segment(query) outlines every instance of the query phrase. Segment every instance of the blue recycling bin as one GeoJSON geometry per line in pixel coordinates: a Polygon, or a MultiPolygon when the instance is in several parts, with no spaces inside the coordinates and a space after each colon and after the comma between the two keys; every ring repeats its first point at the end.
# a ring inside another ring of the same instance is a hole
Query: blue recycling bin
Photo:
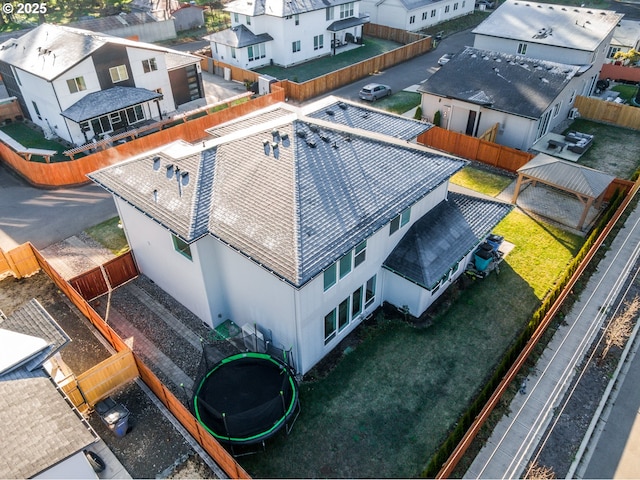
{"type": "Polygon", "coordinates": [[[116,402],[112,398],[109,397],[99,402],[94,406],[104,424],[118,437],[124,437],[128,431],[129,425],[129,417],[130,413],[125,406],[116,402]]]}

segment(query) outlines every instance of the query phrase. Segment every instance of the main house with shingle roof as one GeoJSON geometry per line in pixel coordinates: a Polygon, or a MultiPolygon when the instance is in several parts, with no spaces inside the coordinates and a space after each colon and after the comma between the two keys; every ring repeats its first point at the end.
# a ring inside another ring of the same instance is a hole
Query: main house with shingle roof
{"type": "Polygon", "coordinates": [[[465,269],[476,247],[511,209],[512,205],[447,193],[449,178],[468,163],[417,144],[413,140],[431,125],[331,97],[300,109],[282,103],[209,130],[211,139],[193,146],[180,141],[89,175],[91,179],[113,194],[129,242],[140,270],[213,328],[228,320],[257,328],[270,343],[291,350],[297,371],[305,373],[385,300],[418,317],[465,269]]]}
{"type": "Polygon", "coordinates": [[[359,43],[362,36],[362,25],[369,22],[369,17],[359,12],[360,0],[235,0],[225,5],[225,10],[229,11],[231,16],[231,27],[223,31],[214,33],[204,38],[210,41],[213,58],[220,61],[246,69],[252,69],[271,64],[289,66],[307,61],[314,58],[334,54],[342,45],[359,43]]]}
{"type": "Polygon", "coordinates": [[[409,31],[418,31],[429,27],[461,16],[470,14],[474,12],[475,4],[474,0],[362,0],[361,11],[370,16],[372,23],[378,24],[409,31]]]}
{"type": "Polygon", "coordinates": [[[589,96],[594,88],[604,61],[615,29],[622,16],[612,11],[589,8],[506,0],[474,30],[474,48],[466,47],[421,86],[423,115],[431,120],[438,110],[442,116],[441,127],[474,136],[482,135],[490,126],[499,125],[496,142],[511,147],[526,150],[537,140],[568,118],[577,95],[589,96]]]}
{"type": "Polygon", "coordinates": [[[58,137],[74,144],[83,144],[92,139],[130,128],[174,111],[179,105],[204,97],[199,60],[194,56],[162,47],[69,27],[43,24],[18,38],[9,40],[0,45],[0,72],[9,95],[17,97],[25,116],[42,128],[47,136],[58,137]]]}

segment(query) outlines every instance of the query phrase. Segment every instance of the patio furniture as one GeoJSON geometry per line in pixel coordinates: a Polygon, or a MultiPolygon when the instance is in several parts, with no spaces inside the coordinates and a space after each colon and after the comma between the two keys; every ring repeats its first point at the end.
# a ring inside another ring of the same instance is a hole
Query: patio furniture
{"type": "Polygon", "coordinates": [[[559,149],[561,152],[566,145],[566,143],[560,140],[553,139],[549,139],[548,141],[547,148],[552,149],[560,148],[559,149]]]}
{"type": "Polygon", "coordinates": [[[579,132],[571,131],[565,135],[565,140],[567,144],[567,148],[568,150],[578,154],[583,154],[591,145],[593,141],[594,136],[590,134],[583,133],[579,132]]]}

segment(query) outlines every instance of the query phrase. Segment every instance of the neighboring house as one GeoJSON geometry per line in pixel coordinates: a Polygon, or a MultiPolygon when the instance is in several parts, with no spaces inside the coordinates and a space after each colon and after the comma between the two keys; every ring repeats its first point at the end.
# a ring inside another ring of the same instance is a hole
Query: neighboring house
{"type": "Polygon", "coordinates": [[[579,66],[583,69],[579,95],[589,96],[593,92],[602,66],[605,61],[615,30],[623,15],[609,10],[602,10],[586,7],[506,0],[492,14],[473,30],[475,48],[516,55],[524,59],[538,59],[579,66]]]}
{"type": "Polygon", "coordinates": [[[132,12],[143,12],[148,13],[153,16],[156,20],[161,21],[171,19],[171,12],[179,8],[181,2],[178,0],[133,0],[128,6],[132,12]]]}
{"type": "Polygon", "coordinates": [[[0,422],[3,426],[3,433],[0,439],[0,448],[2,455],[0,462],[0,478],[98,478],[82,452],[99,438],[66,398],[43,367],[46,362],[57,355],[59,351],[70,339],[54,320],[36,300],[31,300],[6,317],[0,310],[0,422]]]}
{"type": "Polygon", "coordinates": [[[362,25],[369,22],[369,17],[359,13],[360,0],[264,0],[253,2],[242,0],[236,0],[227,4],[225,8],[231,14],[231,28],[203,38],[211,42],[212,57],[217,60],[246,69],[252,69],[271,64],[276,64],[285,67],[304,62],[317,57],[334,54],[339,47],[348,43],[360,43],[362,36],[362,25]]]}
{"type": "Polygon", "coordinates": [[[438,110],[441,115],[441,127],[472,136],[479,136],[494,125],[499,124],[496,143],[527,151],[536,140],[566,119],[577,95],[583,87],[582,68],[578,66],[546,61],[514,54],[507,54],[467,47],[417,88],[422,95],[421,105],[424,117],[432,120],[438,110]]]}
{"type": "Polygon", "coordinates": [[[188,30],[203,27],[205,23],[204,12],[204,7],[195,4],[185,3],[178,8],[172,11],[171,15],[174,20],[175,28],[178,31],[188,30]]]}
{"type": "Polygon", "coordinates": [[[56,136],[73,144],[84,144],[91,139],[127,129],[162,117],[184,103],[204,97],[199,57],[153,45],[62,26],[43,24],[19,38],[0,44],[0,72],[9,95],[17,97],[26,116],[42,128],[47,136],[56,136]]]}
{"type": "Polygon", "coordinates": [[[121,13],[117,15],[91,18],[85,18],[81,20],[67,24],[66,26],[110,35],[123,38],[127,38],[144,42],[157,42],[176,38],[176,27],[173,19],[162,20],[158,20],[150,14],[146,12],[134,12],[130,13],[121,13]]]}
{"type": "Polygon", "coordinates": [[[475,5],[473,0],[362,0],[360,10],[364,13],[369,15],[372,23],[410,31],[418,31],[457,17],[473,13],[475,5]]]}
{"type": "Polygon", "coordinates": [[[293,363],[301,374],[309,370],[385,300],[418,317],[464,271],[475,249],[512,207],[507,204],[448,193],[449,178],[466,165],[465,161],[416,144],[414,138],[433,126],[331,97],[300,109],[282,103],[209,130],[212,138],[194,146],[180,141],[89,175],[92,180],[113,194],[130,245],[141,271],[213,328],[228,320],[258,329],[269,344],[292,350],[293,363]]]}
{"type": "Polygon", "coordinates": [[[614,58],[616,53],[619,52],[626,53],[633,49],[638,52],[640,52],[640,21],[622,20],[616,28],[607,53],[607,62],[612,63],[617,62],[614,58]]]}

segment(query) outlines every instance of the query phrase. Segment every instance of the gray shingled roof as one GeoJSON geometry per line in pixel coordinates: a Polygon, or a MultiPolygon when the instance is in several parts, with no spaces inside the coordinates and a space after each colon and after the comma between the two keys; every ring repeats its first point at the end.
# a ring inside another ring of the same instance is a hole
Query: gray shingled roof
{"type": "MultiPolygon", "coordinates": [[[[400,212],[446,181],[465,165],[465,161],[440,154],[393,138],[345,127],[337,127],[321,121],[298,115],[278,118],[268,123],[232,133],[214,142],[215,146],[204,151],[199,159],[194,155],[178,160],[155,153],[89,174],[93,180],[190,242],[208,232],[234,247],[294,285],[302,285],[345,252],[386,224],[400,212]],[[166,165],[168,161],[190,172],[191,180],[179,196],[175,182],[166,180],[166,165]],[[153,156],[161,156],[160,167],[153,173],[153,156]],[[279,144],[274,154],[273,141],[279,144]]],[[[172,147],[176,152],[187,147],[172,147]]]]}
{"type": "Polygon", "coordinates": [[[442,202],[419,220],[415,222],[383,264],[386,268],[427,289],[432,289],[455,264],[460,261],[486,237],[491,231],[512,209],[513,205],[450,192],[447,201],[442,202]]]}
{"type": "Polygon", "coordinates": [[[191,63],[199,63],[198,57],[185,53],[155,45],[69,27],[49,24],[45,23],[32,30],[16,39],[9,40],[0,45],[0,61],[5,62],[18,68],[50,81],[58,77],[105,45],[110,43],[123,45],[128,47],[149,50],[158,52],[169,53],[191,59],[191,63]]]}
{"type": "Polygon", "coordinates": [[[39,370],[37,374],[17,379],[0,381],[0,424],[2,428],[0,439],[0,478],[31,478],[54,465],[81,451],[96,440],[94,434],[83,424],[81,419],[70,407],[43,371],[39,370]]]}
{"type": "Polygon", "coordinates": [[[68,23],[67,26],[80,29],[96,32],[108,33],[114,30],[119,30],[134,25],[139,25],[147,23],[152,23],[158,21],[152,16],[145,12],[134,12],[132,13],[125,13],[116,15],[87,18],[73,22],[68,23]]]}
{"type": "Polygon", "coordinates": [[[43,339],[49,346],[41,351],[24,365],[27,370],[31,371],[42,366],[42,364],[72,340],[36,299],[33,299],[14,310],[11,315],[5,317],[0,314],[0,328],[27,335],[43,339]]]}
{"type": "Polygon", "coordinates": [[[579,50],[594,51],[598,46],[617,25],[623,16],[611,10],[601,10],[588,7],[576,7],[526,1],[505,0],[492,14],[473,30],[473,34],[480,34],[484,35],[568,48],[579,50]]]}
{"type": "Polygon", "coordinates": [[[105,90],[89,93],[77,102],[62,112],[61,115],[77,123],[88,120],[156,99],[161,98],[161,94],[146,89],[133,87],[120,87],[116,86],[105,90]]]}
{"type": "Polygon", "coordinates": [[[365,24],[370,22],[370,18],[369,14],[362,13],[355,17],[351,17],[336,21],[327,27],[328,31],[336,32],[357,26],[365,24]]]}
{"type": "Polygon", "coordinates": [[[432,128],[434,124],[422,122],[383,111],[365,107],[359,104],[342,100],[336,100],[327,105],[308,113],[309,117],[335,123],[337,125],[342,125],[378,133],[409,141],[414,140],[421,134],[432,128]]]}
{"type": "Polygon", "coordinates": [[[273,38],[267,33],[256,35],[244,25],[241,24],[228,29],[223,30],[204,37],[204,39],[220,44],[236,48],[241,48],[273,40],[273,38]]]}
{"type": "Polygon", "coordinates": [[[608,187],[615,177],[606,173],[559,159],[555,157],[542,153],[540,153],[526,164],[517,170],[519,174],[536,179],[546,184],[554,186],[566,191],[568,191],[593,198],[598,198],[608,187]]]}
{"type": "Polygon", "coordinates": [[[281,17],[323,9],[331,6],[335,6],[351,2],[354,0],[257,0],[253,1],[241,0],[236,0],[226,4],[225,10],[251,16],[266,15],[281,17]]]}
{"type": "Polygon", "coordinates": [[[215,137],[222,137],[228,134],[266,123],[284,116],[293,114],[295,110],[293,108],[289,108],[286,104],[279,104],[273,108],[267,108],[261,111],[259,115],[248,115],[228,122],[221,125],[212,127],[206,130],[207,133],[215,137]]]}
{"type": "Polygon", "coordinates": [[[435,73],[424,83],[418,87],[417,91],[478,104],[496,110],[537,120],[550,106],[579,70],[578,66],[570,65],[466,47],[435,73]]]}
{"type": "Polygon", "coordinates": [[[429,6],[432,6],[442,1],[440,0],[399,0],[407,11],[408,11],[429,6]]]}

